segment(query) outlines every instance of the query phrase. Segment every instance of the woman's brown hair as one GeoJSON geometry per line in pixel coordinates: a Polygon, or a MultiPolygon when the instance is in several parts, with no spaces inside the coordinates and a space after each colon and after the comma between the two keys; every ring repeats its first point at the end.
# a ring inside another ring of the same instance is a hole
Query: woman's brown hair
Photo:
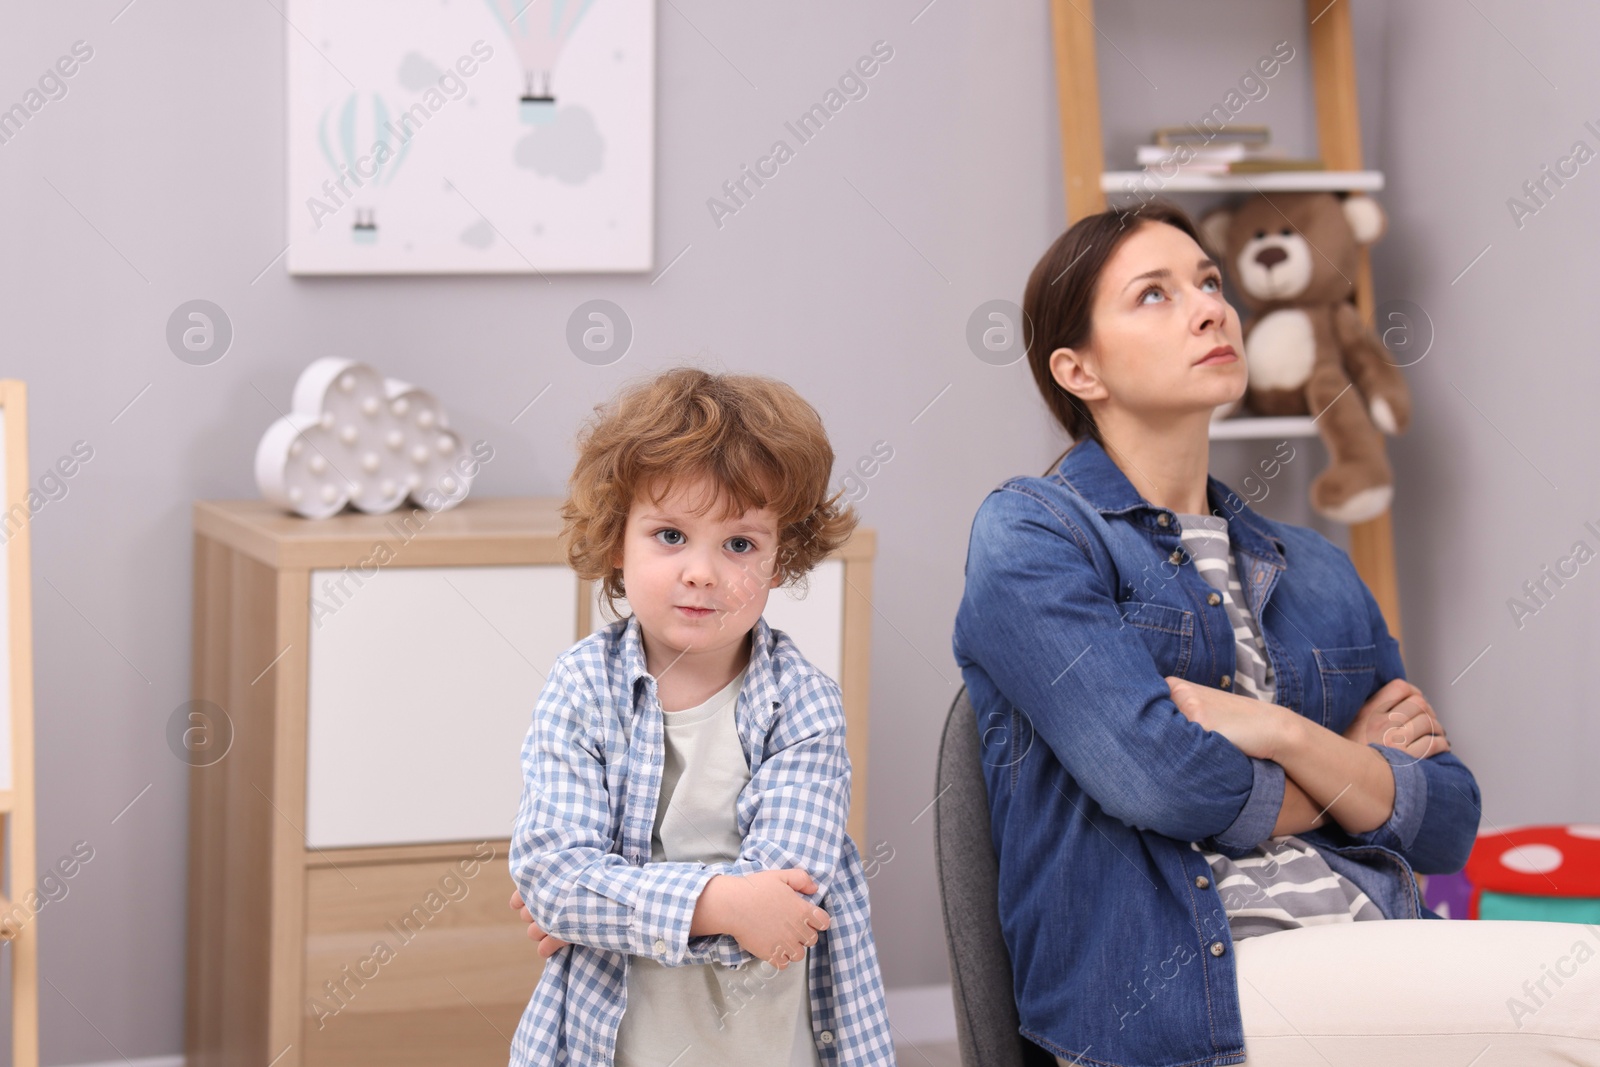
{"type": "Polygon", "coordinates": [[[1050,356],[1058,348],[1080,348],[1090,340],[1095,296],[1106,264],[1123,241],[1145,223],[1164,223],[1182,230],[1215,259],[1188,213],[1169,201],[1157,198],[1142,203],[1136,208],[1109,210],[1080,218],[1053,242],[1028,277],[1022,309],[1031,334],[1026,339],[1029,362],[1036,384],[1053,415],[1075,441],[1087,436],[1104,445],[1094,418],[1084,402],[1061,387],[1050,372],[1050,356]]]}
{"type": "Polygon", "coordinates": [[[620,569],[612,563],[621,545],[635,496],[646,491],[657,504],[675,484],[707,476],[717,490],[705,501],[701,515],[720,502],[720,517],[733,517],[752,509],[770,508],[776,514],[779,538],[774,566],[784,586],[801,580],[817,563],[848,540],[860,518],[838,493],[827,495],[834,455],[819,415],[791,386],[775,379],[753,375],[714,374],[692,367],[677,367],[626,388],[611,402],[599,405],[578,438],[578,455],[561,512],[564,524],[561,535],[569,563],[581,578],[601,582],[601,595],[612,615],[619,615],[614,601],[625,596],[620,569]]]}

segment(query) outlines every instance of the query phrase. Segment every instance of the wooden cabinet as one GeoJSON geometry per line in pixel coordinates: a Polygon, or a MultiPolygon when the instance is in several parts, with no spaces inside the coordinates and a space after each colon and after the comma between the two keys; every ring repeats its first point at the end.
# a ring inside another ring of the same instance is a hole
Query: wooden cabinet
{"type": "Polygon", "coordinates": [[[307,703],[306,836],[308,846],[325,848],[502,838],[517,807],[522,779],[517,759],[535,699],[553,660],[577,640],[579,581],[566,565],[385,567],[337,608],[318,589],[338,587],[339,569],[312,570],[313,602],[329,603],[324,610],[313,609],[307,703]]]}
{"type": "MultiPolygon", "coordinates": [[[[595,588],[568,569],[558,542],[558,498],[475,498],[450,511],[298,519],[259,501],[197,502],[194,507],[194,700],[196,728],[207,730],[206,756],[191,761],[186,1048],[190,1067],[320,1067],[380,1063],[394,1067],[503,1066],[512,1034],[539,975],[540,961],[509,907],[508,841],[521,790],[519,751],[544,677],[557,654],[603,623],[595,588]]],[[[850,832],[864,852],[872,530],[862,530],[813,572],[805,598],[774,590],[765,617],[843,686],[854,774],[850,832]]]]}
{"type": "Polygon", "coordinates": [[[490,842],[471,850],[363,850],[374,856],[309,857],[304,878],[303,1012],[300,1016],[302,1063],[343,1067],[433,1067],[446,1064],[505,1064],[510,1040],[537,978],[540,961],[506,905],[512,884],[507,873],[504,842],[490,842]]]}

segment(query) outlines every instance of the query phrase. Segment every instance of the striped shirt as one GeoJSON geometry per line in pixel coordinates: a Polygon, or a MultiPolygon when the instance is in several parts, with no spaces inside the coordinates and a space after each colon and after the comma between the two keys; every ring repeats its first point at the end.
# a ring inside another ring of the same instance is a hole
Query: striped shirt
{"type": "MultiPolygon", "coordinates": [[[[1190,845],[1205,856],[1213,872],[1233,940],[1304,926],[1386,918],[1379,908],[1352,882],[1331,869],[1314,846],[1293,834],[1272,837],[1238,859],[1190,845]]],[[[1240,583],[1228,532],[1228,520],[1221,515],[1177,514],[1182,543],[1202,577],[1218,592],[1235,636],[1236,664],[1232,677],[1232,691],[1272,703],[1276,693],[1275,680],[1258,621],[1248,606],[1240,583]]]]}
{"type": "Polygon", "coordinates": [[[1271,703],[1275,695],[1275,679],[1265,651],[1258,620],[1249,609],[1238,578],[1225,517],[1214,515],[1178,514],[1181,540],[1200,575],[1218,591],[1235,637],[1236,664],[1231,687],[1234,692],[1271,703]]]}
{"type": "MultiPolygon", "coordinates": [[[[736,816],[741,845],[737,861],[652,861],[653,820],[662,785],[665,750],[663,717],[655,677],[647,672],[637,617],[628,617],[591,634],[558,657],[539,696],[521,754],[524,788],[512,832],[509,863],[512,879],[534,919],[545,932],[571,943],[548,958],[512,1041],[510,1067],[613,1067],[618,1029],[625,1011],[630,957],[646,957],[667,966],[709,962],[754,973],[764,965],[729,934],[689,936],[696,901],[711,877],[793,867],[806,869],[819,888],[805,899],[827,910],[831,922],[808,952],[807,969],[812,1035],[821,1067],[894,1067],[895,1056],[871,925],[866,877],[856,844],[846,831],[852,780],[839,684],[804,659],[788,635],[758,618],[734,720],[751,778],[737,798],[736,816]]],[[[713,1063],[718,1049],[690,1052],[680,1063],[713,1063]]]]}

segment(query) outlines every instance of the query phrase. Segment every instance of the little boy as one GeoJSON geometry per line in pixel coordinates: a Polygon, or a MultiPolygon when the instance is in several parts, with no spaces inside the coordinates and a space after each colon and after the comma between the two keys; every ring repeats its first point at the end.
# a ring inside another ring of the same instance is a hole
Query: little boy
{"type": "Polygon", "coordinates": [[[769,590],[796,581],[849,537],[859,518],[826,492],[834,456],[817,413],[787,385],[771,379],[678,368],[628,390],[584,429],[563,515],[568,560],[580,576],[599,582],[608,607],[625,595],[631,614],[582,640],[557,659],[539,697],[521,755],[524,788],[510,847],[513,898],[547,962],[513,1040],[510,1067],[716,1067],[875,1067],[895,1064],[860,855],[846,831],[851,779],[840,688],[762,618],[769,590]]]}

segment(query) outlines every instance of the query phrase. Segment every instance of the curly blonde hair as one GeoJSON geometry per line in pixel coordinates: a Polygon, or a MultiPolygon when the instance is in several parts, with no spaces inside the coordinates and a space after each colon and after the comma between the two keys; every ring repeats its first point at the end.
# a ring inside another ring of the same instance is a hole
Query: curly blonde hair
{"type": "Polygon", "coordinates": [[[624,597],[621,569],[612,562],[621,547],[631,506],[642,491],[658,504],[675,484],[707,477],[717,489],[700,514],[720,501],[722,518],[736,517],[751,509],[769,508],[776,514],[779,539],[775,562],[783,586],[800,583],[816,564],[847,541],[860,519],[852,508],[826,489],[835,457],[819,415],[791,386],[770,377],[712,373],[680,366],[626,388],[613,401],[599,405],[577,437],[578,455],[562,508],[562,540],[570,565],[581,578],[601,582],[601,598],[613,615],[620,615],[615,601],[624,597]]]}

